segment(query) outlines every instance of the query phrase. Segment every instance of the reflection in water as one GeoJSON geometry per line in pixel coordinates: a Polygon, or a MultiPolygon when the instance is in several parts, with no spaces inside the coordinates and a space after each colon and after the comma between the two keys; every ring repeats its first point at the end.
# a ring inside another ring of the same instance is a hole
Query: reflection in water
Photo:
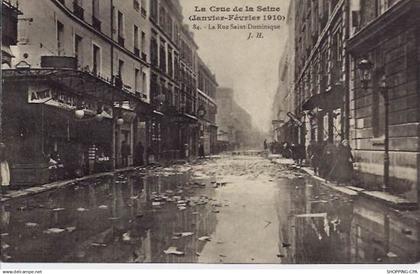
{"type": "Polygon", "coordinates": [[[1,246],[1,261],[17,262],[96,262],[169,263],[238,261],[244,258],[244,262],[299,263],[409,263],[419,261],[419,225],[409,218],[378,203],[359,197],[352,199],[331,190],[311,179],[300,178],[276,179],[276,171],[280,174],[289,172],[262,160],[245,161],[241,158],[224,165],[214,163],[213,168],[199,166],[193,171],[170,169],[162,169],[153,173],[134,172],[127,174],[120,174],[103,179],[87,181],[68,187],[1,204],[0,210],[1,246]],[[170,246],[185,253],[181,256],[169,255],[164,253],[170,246]],[[198,241],[200,236],[209,236],[213,238],[212,242],[198,241]],[[213,184],[217,175],[217,182],[228,182],[225,188],[213,184]]]}
{"type": "Polygon", "coordinates": [[[21,262],[196,262],[197,254],[203,246],[192,236],[174,240],[174,232],[192,231],[194,235],[209,234],[215,226],[215,216],[208,213],[212,210],[205,206],[190,207],[181,211],[173,204],[168,204],[158,209],[151,206],[153,197],[166,192],[177,193],[184,198],[197,193],[211,195],[211,189],[193,189],[188,185],[192,177],[188,174],[177,174],[170,176],[140,176],[132,174],[126,176],[120,175],[113,178],[107,178],[106,182],[84,182],[79,185],[41,194],[22,200],[15,200],[1,206],[1,217],[2,261],[21,262]],[[181,257],[164,255],[163,250],[174,244],[186,253],[181,257]]]}
{"type": "Polygon", "coordinates": [[[296,199],[290,203],[290,211],[293,216],[288,232],[290,239],[290,250],[283,262],[290,263],[411,263],[418,262],[420,258],[419,249],[418,227],[416,227],[416,222],[405,219],[398,212],[388,208],[384,205],[366,198],[357,196],[354,201],[329,190],[315,182],[305,182],[300,185],[296,184],[296,188],[291,193],[296,199]]]}

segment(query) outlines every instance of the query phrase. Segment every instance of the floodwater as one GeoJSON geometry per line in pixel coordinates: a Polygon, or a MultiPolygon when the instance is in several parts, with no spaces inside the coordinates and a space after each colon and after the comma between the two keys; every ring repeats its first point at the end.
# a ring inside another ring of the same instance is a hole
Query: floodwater
{"type": "Polygon", "coordinates": [[[160,263],[393,263],[411,263],[420,261],[418,225],[405,215],[363,198],[352,198],[329,189],[299,171],[256,156],[224,156],[189,165],[177,165],[167,168],[141,169],[133,172],[99,180],[87,181],[74,185],[1,204],[1,260],[9,262],[160,263]]]}

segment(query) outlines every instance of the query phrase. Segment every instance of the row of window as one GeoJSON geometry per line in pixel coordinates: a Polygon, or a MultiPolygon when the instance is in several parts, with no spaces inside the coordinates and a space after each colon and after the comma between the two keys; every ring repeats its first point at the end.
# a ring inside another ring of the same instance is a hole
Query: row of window
{"type": "Polygon", "coordinates": [[[150,18],[157,24],[158,24],[168,37],[173,41],[175,45],[180,46],[180,32],[181,28],[179,23],[176,19],[174,20],[171,15],[171,12],[167,10],[161,2],[157,0],[152,0],[150,7],[150,18]]]}
{"type": "MultiPolygon", "coordinates": [[[[132,34],[133,38],[133,47],[132,51],[137,57],[141,58],[145,61],[147,61],[146,46],[146,34],[144,31],[140,31],[139,26],[134,25],[132,34]]],[[[119,10],[115,10],[113,6],[112,11],[112,18],[116,17],[117,22],[115,31],[117,34],[117,41],[120,46],[125,47],[125,35],[126,27],[124,18],[124,14],[119,10]]],[[[99,14],[100,8],[100,0],[92,0],[92,25],[96,30],[101,31],[101,22],[99,14]]],[[[85,20],[85,14],[86,12],[83,5],[83,3],[87,1],[77,0],[73,0],[73,13],[78,17],[83,20],[85,20]]],[[[142,16],[146,16],[146,0],[141,1],[141,6],[138,0],[133,0],[133,6],[134,10],[141,11],[142,16]]],[[[65,4],[65,0],[59,1],[63,4],[65,4]]]]}
{"type": "MultiPolygon", "coordinates": [[[[92,42],[92,66],[91,71],[95,74],[100,75],[102,72],[102,54],[100,46],[92,42]]],[[[86,62],[84,62],[83,50],[84,44],[84,40],[81,35],[75,34],[74,37],[74,55],[77,60],[78,67],[82,67],[86,62]]],[[[133,86],[135,92],[147,92],[147,75],[143,70],[141,73],[139,69],[135,69],[134,72],[134,88],[133,86]]],[[[57,41],[58,55],[64,55],[64,41],[63,43],[64,35],[64,24],[57,20],[57,41]]],[[[123,81],[124,79],[124,61],[120,60],[119,61],[118,73],[123,81]]]]}

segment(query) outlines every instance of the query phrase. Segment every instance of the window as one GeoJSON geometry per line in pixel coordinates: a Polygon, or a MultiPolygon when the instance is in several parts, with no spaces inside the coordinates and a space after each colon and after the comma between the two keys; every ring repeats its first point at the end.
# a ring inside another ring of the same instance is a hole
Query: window
{"type": "Polygon", "coordinates": [[[168,52],[168,74],[173,77],[173,67],[172,52],[172,48],[169,47],[168,52]]]}
{"type": "Polygon", "coordinates": [[[162,39],[160,45],[160,56],[159,54],[160,62],[160,68],[162,72],[166,72],[166,56],[165,43],[162,39]]]}
{"type": "Polygon", "coordinates": [[[151,56],[151,62],[153,66],[157,67],[158,65],[158,47],[156,37],[153,36],[151,40],[150,48],[151,56]]]}
{"type": "Polygon", "coordinates": [[[120,75],[121,80],[123,80],[124,65],[124,61],[120,60],[119,59],[118,72],[119,77],[120,75]]]}
{"type": "Polygon", "coordinates": [[[92,13],[94,17],[98,18],[99,16],[99,0],[92,0],[92,13]]]}
{"type": "Polygon", "coordinates": [[[118,10],[117,17],[117,25],[118,43],[122,46],[124,46],[124,21],[123,14],[119,11],[118,10]]]}
{"type": "Polygon", "coordinates": [[[101,59],[100,48],[94,44],[93,47],[93,65],[92,70],[94,74],[100,74],[101,70],[101,59]]]}
{"type": "MultiPolygon", "coordinates": [[[[141,0],[141,14],[144,16],[148,15],[147,14],[147,5],[146,0],[141,0]]],[[[155,2],[157,1],[152,1],[155,2]]]]}
{"type": "Polygon", "coordinates": [[[56,37],[57,41],[57,48],[58,54],[59,56],[63,54],[64,54],[64,43],[63,39],[64,33],[64,26],[61,22],[57,21],[57,27],[56,25],[57,31],[56,37]]]}
{"type": "Polygon", "coordinates": [[[75,57],[77,60],[77,65],[80,66],[82,65],[82,37],[76,34],[75,33],[74,44],[74,52],[75,57]]]}
{"type": "Polygon", "coordinates": [[[159,24],[164,30],[165,28],[165,22],[166,12],[164,8],[163,7],[162,5],[159,10],[159,24]]]}
{"type": "Polygon", "coordinates": [[[380,137],[384,136],[385,130],[385,122],[384,117],[385,113],[384,100],[383,96],[381,94],[380,87],[380,83],[381,79],[384,74],[383,69],[379,69],[374,73],[373,82],[372,105],[372,119],[373,137],[380,137]]]}
{"type": "Polygon", "coordinates": [[[133,8],[137,11],[141,10],[140,9],[140,4],[138,0],[133,0],[133,8]]]}
{"type": "Polygon", "coordinates": [[[139,92],[139,86],[140,88],[139,81],[139,77],[140,71],[139,69],[135,69],[134,82],[134,88],[135,92],[139,92]]]}
{"type": "Polygon", "coordinates": [[[99,0],[92,0],[92,25],[96,30],[100,31],[101,29],[101,22],[99,19],[99,0]]]}
{"type": "Polygon", "coordinates": [[[82,2],[84,1],[80,0],[74,0],[73,4],[73,8],[74,14],[78,17],[83,20],[84,18],[84,10],[82,6],[82,2]]]}
{"type": "Polygon", "coordinates": [[[147,76],[145,72],[143,70],[142,75],[142,92],[145,94],[147,94],[147,76]]]}
{"type": "Polygon", "coordinates": [[[134,52],[136,56],[140,56],[139,43],[139,31],[137,26],[135,25],[134,24],[134,29],[133,33],[134,31],[133,37],[134,35],[134,52]]]}
{"type": "Polygon", "coordinates": [[[154,20],[155,21],[157,20],[158,14],[158,1],[150,1],[150,18],[154,20]]]}
{"type": "Polygon", "coordinates": [[[145,32],[142,31],[141,34],[141,49],[144,54],[146,51],[146,36],[145,32]]]}

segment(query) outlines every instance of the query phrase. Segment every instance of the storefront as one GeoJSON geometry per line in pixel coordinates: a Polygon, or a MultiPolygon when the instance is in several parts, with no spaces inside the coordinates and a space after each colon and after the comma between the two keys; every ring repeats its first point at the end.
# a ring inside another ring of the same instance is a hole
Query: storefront
{"type": "Polygon", "coordinates": [[[3,122],[4,141],[7,145],[11,170],[12,184],[16,186],[40,184],[53,180],[77,177],[93,173],[112,169],[112,156],[113,100],[124,100],[123,92],[104,80],[85,72],[67,69],[14,69],[12,70],[3,70],[3,117],[7,117],[3,122]]]}
{"type": "Polygon", "coordinates": [[[341,140],[343,135],[342,128],[342,121],[341,110],[344,105],[344,93],[341,85],[334,85],[327,91],[312,96],[302,104],[302,109],[305,113],[306,130],[306,144],[309,144],[310,140],[322,141],[327,139],[332,142],[341,140]]]}

